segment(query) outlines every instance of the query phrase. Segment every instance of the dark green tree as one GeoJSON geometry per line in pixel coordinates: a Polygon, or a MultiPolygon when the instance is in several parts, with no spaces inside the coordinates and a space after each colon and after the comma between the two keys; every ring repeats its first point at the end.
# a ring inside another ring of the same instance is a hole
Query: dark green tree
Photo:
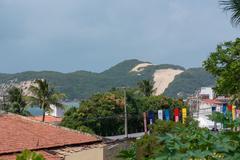
{"type": "Polygon", "coordinates": [[[139,82],[138,85],[139,88],[142,93],[146,96],[151,96],[155,91],[154,87],[154,83],[152,81],[148,80],[143,80],[139,82]]]}
{"type": "Polygon", "coordinates": [[[113,135],[122,134],[124,129],[123,124],[123,110],[124,104],[123,97],[121,94],[117,93],[114,94],[110,92],[105,92],[107,93],[97,94],[93,96],[87,100],[81,102],[80,106],[78,109],[74,108],[67,111],[64,116],[63,120],[61,124],[62,125],[66,127],[78,130],[85,132],[96,133],[96,134],[105,136],[108,135],[113,135]]]}
{"type": "Polygon", "coordinates": [[[222,44],[218,45],[216,51],[211,53],[209,57],[203,64],[204,68],[215,76],[217,79],[215,90],[218,95],[223,95],[232,97],[232,100],[238,101],[240,98],[240,46],[240,39],[238,38],[234,41],[230,42],[226,42],[222,44]]]}
{"type": "Polygon", "coordinates": [[[8,90],[8,97],[7,97],[9,101],[9,105],[8,106],[7,111],[18,114],[23,115],[28,115],[30,114],[26,109],[27,104],[26,103],[25,98],[23,94],[23,90],[19,88],[15,87],[12,87],[12,88],[8,90]]]}
{"type": "Polygon", "coordinates": [[[221,0],[220,3],[221,6],[223,6],[223,10],[226,11],[230,11],[232,13],[231,18],[231,20],[232,24],[236,26],[239,25],[240,21],[240,1],[238,0],[221,0]]]}
{"type": "Polygon", "coordinates": [[[54,88],[50,87],[47,81],[45,80],[36,80],[35,83],[35,85],[33,85],[30,87],[30,91],[31,91],[33,95],[28,97],[29,100],[31,105],[38,105],[43,111],[43,116],[42,121],[45,121],[45,113],[47,112],[51,112],[51,110],[50,105],[54,105],[57,107],[63,107],[63,106],[60,102],[65,96],[65,95],[61,93],[55,92],[54,88]]]}
{"type": "MultiPolygon", "coordinates": [[[[124,98],[122,90],[116,90],[109,92],[101,93],[94,95],[88,99],[84,101],[82,101],[79,108],[72,108],[65,113],[63,120],[61,124],[63,126],[81,131],[93,133],[103,136],[120,135],[124,133],[124,98]]],[[[143,126],[143,112],[152,111],[156,111],[156,115],[158,109],[170,108],[172,110],[176,107],[181,109],[184,105],[181,101],[175,100],[171,98],[163,96],[151,96],[147,97],[140,94],[134,89],[128,88],[126,92],[127,101],[128,123],[128,132],[133,133],[142,132],[144,127],[143,126]]],[[[171,119],[173,119],[173,115],[171,115],[171,119]]]]}

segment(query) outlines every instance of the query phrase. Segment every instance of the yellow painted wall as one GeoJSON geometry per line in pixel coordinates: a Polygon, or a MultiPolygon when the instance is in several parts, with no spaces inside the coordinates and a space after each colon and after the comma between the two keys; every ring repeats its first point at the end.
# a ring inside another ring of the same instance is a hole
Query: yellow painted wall
{"type": "Polygon", "coordinates": [[[84,150],[80,152],[76,152],[69,155],[65,157],[65,160],[103,160],[103,148],[101,147],[97,148],[94,148],[86,150],[84,150]]]}

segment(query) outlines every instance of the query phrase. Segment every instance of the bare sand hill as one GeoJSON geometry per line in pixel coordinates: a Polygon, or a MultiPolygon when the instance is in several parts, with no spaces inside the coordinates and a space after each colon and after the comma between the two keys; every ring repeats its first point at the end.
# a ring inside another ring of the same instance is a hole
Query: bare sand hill
{"type": "Polygon", "coordinates": [[[31,80],[27,81],[23,81],[19,83],[16,83],[14,86],[18,88],[21,88],[23,91],[23,95],[28,96],[32,96],[32,94],[30,90],[28,89],[32,86],[36,86],[37,85],[33,82],[35,81],[29,81],[31,80]]]}
{"type": "Polygon", "coordinates": [[[154,83],[154,87],[156,90],[155,95],[159,95],[162,94],[169,85],[175,78],[175,76],[183,72],[183,70],[167,69],[159,69],[161,70],[156,70],[153,76],[154,83]]]}
{"type": "Polygon", "coordinates": [[[33,82],[35,81],[30,81],[30,80],[28,81],[16,82],[12,82],[4,83],[0,84],[0,91],[3,92],[7,92],[10,88],[15,87],[22,89],[23,93],[24,96],[28,96],[31,95],[31,91],[29,89],[31,85],[35,86],[37,85],[33,82]]]}
{"type": "Polygon", "coordinates": [[[148,63],[142,63],[137,65],[129,72],[140,72],[144,70],[147,66],[150,66],[154,64],[148,63]]]}

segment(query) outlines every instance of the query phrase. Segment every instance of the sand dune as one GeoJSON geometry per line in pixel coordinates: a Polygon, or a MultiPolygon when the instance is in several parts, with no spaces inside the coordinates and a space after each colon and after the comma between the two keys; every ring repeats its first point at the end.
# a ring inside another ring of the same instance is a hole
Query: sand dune
{"type": "Polygon", "coordinates": [[[154,65],[150,63],[142,63],[137,65],[129,72],[140,72],[144,70],[144,68],[146,68],[148,66],[154,65]]]}
{"type": "Polygon", "coordinates": [[[172,81],[174,80],[175,76],[183,72],[183,70],[167,69],[159,69],[161,70],[156,70],[153,76],[154,78],[153,77],[154,83],[154,87],[156,90],[155,95],[159,95],[162,94],[172,81]]]}

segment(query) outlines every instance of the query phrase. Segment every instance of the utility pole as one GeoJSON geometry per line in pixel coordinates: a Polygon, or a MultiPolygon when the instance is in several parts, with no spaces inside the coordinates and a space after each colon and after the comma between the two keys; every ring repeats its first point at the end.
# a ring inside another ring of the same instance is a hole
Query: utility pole
{"type": "Polygon", "coordinates": [[[147,133],[147,116],[146,112],[143,113],[144,123],[144,131],[146,135],[147,133]]]}
{"type": "Polygon", "coordinates": [[[3,95],[3,109],[1,109],[5,111],[6,109],[6,104],[5,95],[3,95]]]}
{"type": "Polygon", "coordinates": [[[199,118],[200,106],[200,94],[199,96],[200,91],[198,91],[197,94],[197,118],[199,118]]]}
{"type": "Polygon", "coordinates": [[[125,87],[123,88],[124,92],[124,115],[125,129],[125,137],[128,138],[128,125],[127,112],[127,108],[126,95],[126,88],[125,87]]]}
{"type": "Polygon", "coordinates": [[[124,98],[124,126],[125,134],[125,138],[128,138],[128,123],[127,108],[127,102],[126,91],[126,87],[117,87],[118,89],[123,90],[124,98]]]}

